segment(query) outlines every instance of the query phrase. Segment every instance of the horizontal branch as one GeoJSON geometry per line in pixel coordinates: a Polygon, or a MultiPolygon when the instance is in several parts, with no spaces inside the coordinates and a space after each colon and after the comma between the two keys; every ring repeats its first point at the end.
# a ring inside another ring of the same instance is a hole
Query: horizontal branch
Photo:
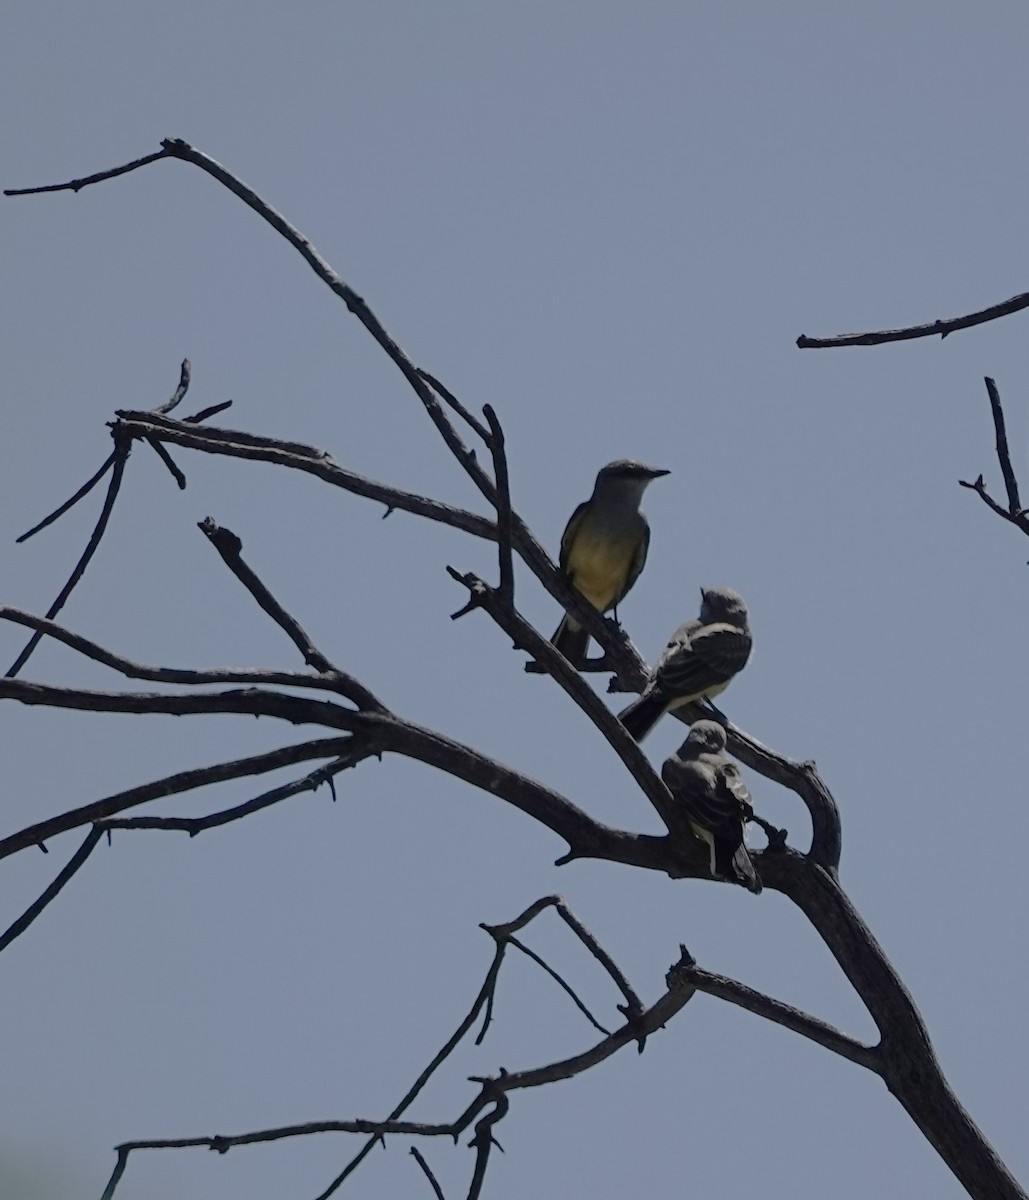
{"type": "Polygon", "coordinates": [[[796,341],[797,348],[832,348],[846,346],[867,346],[938,335],[942,338],[955,331],[988,322],[1017,312],[1029,307],[1029,293],[1022,293],[1007,300],[971,314],[898,329],[815,338],[802,335],[796,341]]]}
{"type": "Polygon", "coordinates": [[[268,670],[256,668],[240,669],[191,669],[156,667],[141,664],[110,651],[90,640],[46,619],[13,607],[0,605],[0,619],[31,628],[66,645],[79,653],[116,671],[127,678],[158,682],[193,686],[236,683],[256,685],[262,684],[338,691],[335,676],[331,673],[268,670]]]}

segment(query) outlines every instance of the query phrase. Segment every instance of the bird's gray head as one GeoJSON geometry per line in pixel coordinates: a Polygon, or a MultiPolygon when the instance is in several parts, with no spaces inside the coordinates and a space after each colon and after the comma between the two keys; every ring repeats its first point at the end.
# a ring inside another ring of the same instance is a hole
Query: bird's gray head
{"type": "Polygon", "coordinates": [[[652,480],[670,473],[667,469],[654,468],[636,460],[622,459],[607,464],[598,472],[593,495],[635,495],[638,501],[652,480]]]}
{"type": "Polygon", "coordinates": [[[688,755],[695,755],[701,753],[717,753],[725,750],[726,744],[726,735],[723,726],[714,721],[702,720],[694,723],[682,748],[688,755]]]}
{"type": "Polygon", "coordinates": [[[748,611],[742,596],[732,589],[724,587],[701,588],[701,599],[700,619],[706,623],[720,622],[734,625],[743,630],[748,630],[748,611]]]}

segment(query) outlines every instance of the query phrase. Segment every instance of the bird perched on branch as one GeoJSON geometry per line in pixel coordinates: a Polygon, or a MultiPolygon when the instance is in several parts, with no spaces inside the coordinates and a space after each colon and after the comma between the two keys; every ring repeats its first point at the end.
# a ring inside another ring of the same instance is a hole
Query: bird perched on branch
{"type": "MultiPolygon", "coordinates": [[[[650,537],[649,525],[639,506],[644,492],[651,480],[670,473],[632,460],[619,460],[608,464],[599,471],[591,497],[576,508],[567,524],[561,539],[559,566],[569,583],[601,614],[615,608],[634,584],[645,564],[650,537]]],[[[581,668],[585,661],[590,636],[570,614],[566,613],[551,640],[574,667],[581,668]]]]}
{"type": "Polygon", "coordinates": [[[637,741],[641,741],[665,712],[689,702],[712,697],[721,693],[748,661],[752,645],[747,608],[741,596],[728,587],[701,588],[702,601],[699,618],[686,622],[675,632],[659,659],[652,675],[642,694],[619,714],[622,724],[637,741]]]}
{"type": "Polygon", "coordinates": [[[665,760],[660,774],[677,804],[682,807],[692,832],[708,845],[710,853],[710,872],[714,877],[745,886],[755,894],[762,890],[762,885],[745,843],[745,825],[754,816],[750,793],[736,765],[725,753],[726,735],[722,726],[714,721],[701,720],[695,723],[678,751],[665,760]]]}

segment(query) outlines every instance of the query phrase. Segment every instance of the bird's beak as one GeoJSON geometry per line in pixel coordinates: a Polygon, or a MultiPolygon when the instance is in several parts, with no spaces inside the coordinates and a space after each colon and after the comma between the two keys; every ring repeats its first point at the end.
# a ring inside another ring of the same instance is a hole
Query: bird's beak
{"type": "Polygon", "coordinates": [[[650,478],[652,479],[667,475],[671,473],[669,469],[648,468],[650,478]]]}

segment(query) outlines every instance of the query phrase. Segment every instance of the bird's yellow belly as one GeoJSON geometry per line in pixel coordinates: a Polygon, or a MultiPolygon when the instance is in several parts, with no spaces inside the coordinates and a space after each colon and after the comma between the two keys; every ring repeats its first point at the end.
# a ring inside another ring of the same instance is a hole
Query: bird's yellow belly
{"type": "Polygon", "coordinates": [[[569,576],[576,589],[599,611],[605,612],[612,607],[623,594],[635,554],[635,542],[627,540],[613,542],[609,539],[599,541],[579,533],[569,564],[569,576]]]}

